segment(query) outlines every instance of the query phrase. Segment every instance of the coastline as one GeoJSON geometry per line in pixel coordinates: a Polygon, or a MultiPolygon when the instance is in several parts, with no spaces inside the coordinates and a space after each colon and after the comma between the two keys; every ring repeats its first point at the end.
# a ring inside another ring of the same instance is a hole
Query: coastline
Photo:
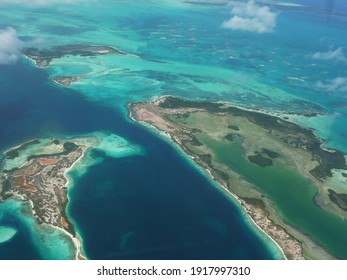
{"type": "MultiPolygon", "coordinates": [[[[304,170],[297,174],[301,176],[307,172],[303,177],[309,180],[313,185],[316,194],[305,203],[314,202],[313,206],[338,216],[342,212],[326,198],[325,193],[320,191],[324,186],[325,178],[329,177],[332,168],[329,164],[330,157],[337,159],[336,164],[337,168],[346,169],[346,162],[341,160],[343,154],[335,149],[327,150],[320,146],[311,151],[311,142],[315,148],[318,143],[324,143],[314,134],[312,129],[305,128],[286,119],[256,111],[236,108],[223,102],[191,101],[167,95],[153,98],[146,102],[136,102],[128,104],[128,117],[137,124],[144,126],[153,133],[159,135],[179,150],[184,157],[189,158],[202,169],[205,174],[235,198],[255,225],[267,236],[274,241],[288,259],[336,259],[330,252],[326,251],[328,247],[321,245],[305,229],[287,222],[271,199],[266,196],[262,190],[250,183],[232,169],[228,168],[221,162],[216,161],[214,148],[210,146],[215,142],[205,142],[209,139],[218,139],[223,142],[218,147],[233,147],[226,143],[233,143],[233,136],[230,140],[227,136],[236,135],[240,137],[239,124],[241,128],[241,136],[248,135],[247,129],[253,133],[243,146],[243,155],[259,154],[258,162],[251,162],[263,168],[262,163],[264,152],[258,152],[260,147],[270,149],[265,156],[270,159],[270,165],[273,165],[273,161],[280,166],[287,162],[298,172],[301,166],[304,170]],[[275,133],[284,144],[289,146],[283,150],[279,150],[280,144],[273,146],[269,143],[251,144],[258,142],[254,137],[253,124],[258,126],[267,133],[256,137],[267,137],[275,133]],[[225,127],[228,119],[228,114],[238,116],[239,120],[234,120],[237,126],[227,127],[233,133],[225,136],[226,130],[221,131],[219,127],[225,127]],[[289,138],[290,142],[276,134],[278,131],[284,135],[289,133],[299,138],[289,138]],[[219,119],[217,127],[212,124],[219,119]],[[315,182],[321,182],[320,186],[315,186],[315,182]],[[295,139],[294,144],[290,144],[291,139],[295,139]],[[248,122],[253,125],[246,128],[248,122]],[[210,138],[204,138],[205,132],[210,138]],[[316,202],[318,193],[320,201],[316,202]],[[251,138],[257,142],[250,142],[251,138]],[[276,151],[281,154],[278,154],[271,151],[276,151]]],[[[340,223],[338,226],[346,227],[340,223]]]]}
{"type": "Polygon", "coordinates": [[[20,147],[28,147],[27,142],[21,145],[17,145],[15,150],[10,147],[7,151],[12,151],[4,163],[11,165],[11,169],[0,169],[0,185],[4,185],[4,191],[1,190],[1,197],[4,201],[12,196],[17,198],[21,201],[27,202],[31,209],[30,213],[38,223],[64,232],[64,238],[71,239],[73,244],[68,249],[70,253],[68,258],[73,258],[79,260],[83,260],[87,259],[84,253],[82,234],[79,234],[75,226],[76,222],[70,216],[68,206],[71,200],[69,193],[69,189],[74,186],[73,177],[68,173],[77,170],[83,169],[99,163],[98,159],[93,158],[88,155],[89,150],[95,148],[103,151],[108,156],[113,158],[126,157],[126,156],[144,152],[138,146],[128,142],[123,138],[113,133],[97,132],[85,135],[75,135],[69,136],[57,135],[49,137],[40,138],[40,144],[32,149],[25,149],[20,147]],[[17,149],[19,153],[13,153],[17,149]]]}
{"type": "MultiPolygon", "coordinates": [[[[71,219],[68,214],[67,209],[67,207],[69,203],[68,191],[69,189],[72,185],[72,183],[68,175],[69,172],[72,171],[76,164],[81,161],[82,158],[85,157],[86,151],[91,148],[86,145],[85,146],[82,150],[82,154],[81,155],[70,167],[65,170],[64,175],[64,176],[66,180],[65,186],[67,190],[66,191],[66,197],[67,201],[64,209],[64,213],[72,224],[71,219]]],[[[75,246],[76,250],[75,256],[75,260],[87,260],[87,258],[83,253],[83,249],[82,242],[83,242],[77,231],[75,229],[76,235],[74,236],[66,230],[58,227],[56,227],[56,228],[61,230],[69,236],[72,240],[75,246]]]]}
{"type": "MultiPolygon", "coordinates": [[[[284,251],[283,249],[277,241],[264,229],[259,225],[258,224],[254,218],[250,213],[250,212],[245,205],[245,202],[242,200],[235,194],[230,191],[224,183],[218,181],[217,182],[209,169],[205,169],[205,171],[209,174],[210,178],[220,186],[222,187],[222,190],[227,192],[227,194],[232,196],[232,198],[236,200],[239,204],[239,205],[244,212],[244,213],[254,226],[275,244],[277,248],[281,253],[284,259],[288,260],[287,256],[284,251]]],[[[195,164],[199,164],[197,162],[193,160],[195,164]]]]}
{"type": "Polygon", "coordinates": [[[281,253],[284,259],[288,261],[288,259],[283,249],[276,240],[273,239],[265,230],[260,227],[252,216],[251,216],[244,203],[238,196],[230,191],[223,182],[217,181],[213,175],[212,176],[211,170],[200,165],[198,161],[196,161],[196,157],[186,152],[183,147],[177,143],[171,135],[165,131],[158,130],[154,125],[144,122],[146,121],[139,121],[134,118],[131,109],[128,112],[128,117],[136,123],[145,126],[148,130],[161,138],[165,141],[172,145],[176,148],[185,159],[190,161],[191,164],[200,171],[202,175],[207,176],[211,181],[220,191],[225,192],[229,195],[228,199],[232,199],[234,203],[238,203],[243,215],[246,215],[246,217],[251,223],[254,226],[267,238],[273,242],[273,243],[281,253]]]}
{"type": "Polygon", "coordinates": [[[66,235],[70,237],[74,245],[76,250],[75,251],[75,260],[87,260],[87,259],[82,252],[82,241],[79,236],[73,236],[72,234],[65,230],[59,227],[53,226],[51,226],[57,230],[59,230],[65,234],[66,235]]]}
{"type": "MultiPolygon", "coordinates": [[[[25,194],[18,193],[14,193],[13,196],[18,198],[21,201],[25,201],[30,204],[32,216],[40,223],[44,223],[46,225],[62,232],[71,239],[74,246],[74,259],[79,260],[83,260],[87,259],[84,255],[82,251],[82,241],[80,237],[75,230],[74,224],[72,222],[66,211],[69,200],[68,195],[67,195],[69,186],[71,182],[70,181],[68,174],[85,155],[86,151],[90,148],[87,141],[81,142],[79,138],[72,138],[67,140],[76,142],[81,149],[81,153],[79,157],[68,167],[63,169],[63,175],[65,182],[61,189],[65,194],[65,201],[62,206],[61,213],[60,213],[62,221],[60,226],[55,225],[55,224],[43,221],[35,210],[35,203],[30,197],[25,194]],[[70,233],[68,229],[73,230],[70,233]],[[76,234],[72,234],[73,231],[76,234]]],[[[16,150],[20,150],[22,146],[23,147],[27,146],[27,144],[32,142],[36,140],[40,141],[40,139],[34,138],[23,143],[7,149],[3,153],[4,155],[8,152],[16,150]]],[[[28,161],[17,167],[19,169],[26,166],[28,161]]],[[[67,139],[60,138],[54,138],[60,142],[67,139]]],[[[7,200],[6,196],[4,200],[7,200]]]]}
{"type": "Polygon", "coordinates": [[[47,66],[42,66],[38,64],[36,60],[27,55],[23,53],[22,52],[22,56],[28,61],[34,64],[34,66],[39,68],[42,69],[46,67],[47,66]]]}

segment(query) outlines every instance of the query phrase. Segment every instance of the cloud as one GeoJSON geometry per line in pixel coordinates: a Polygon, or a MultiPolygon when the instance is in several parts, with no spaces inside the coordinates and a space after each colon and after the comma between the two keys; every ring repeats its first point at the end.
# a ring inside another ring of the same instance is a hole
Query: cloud
{"type": "Polygon", "coordinates": [[[233,7],[231,11],[232,17],[227,21],[223,22],[222,27],[231,29],[236,30],[240,30],[261,33],[265,33],[274,32],[276,25],[277,13],[272,12],[268,6],[260,6],[256,4],[253,0],[251,0],[246,3],[235,2],[231,2],[231,6],[233,7]]]}
{"type": "Polygon", "coordinates": [[[347,77],[337,77],[337,78],[329,80],[325,83],[323,83],[320,81],[316,83],[316,88],[322,90],[333,92],[347,92],[347,77]]]}
{"type": "Polygon", "coordinates": [[[320,60],[325,60],[340,61],[347,62],[347,60],[345,56],[344,57],[343,48],[341,47],[334,50],[330,50],[326,52],[317,52],[312,55],[312,58],[320,60]]]}
{"type": "Polygon", "coordinates": [[[40,6],[52,4],[74,4],[87,3],[94,2],[97,0],[0,0],[0,5],[5,4],[20,4],[28,6],[40,6]]]}
{"type": "Polygon", "coordinates": [[[23,43],[18,37],[15,29],[9,27],[5,29],[0,29],[0,65],[8,64],[12,64],[16,62],[18,57],[19,49],[24,45],[23,43]]]}

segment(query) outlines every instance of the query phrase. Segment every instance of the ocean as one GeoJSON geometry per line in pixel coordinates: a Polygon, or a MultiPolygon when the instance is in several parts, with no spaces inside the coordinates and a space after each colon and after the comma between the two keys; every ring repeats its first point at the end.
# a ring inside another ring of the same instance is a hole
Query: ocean
{"type": "MultiPolygon", "coordinates": [[[[107,131],[121,136],[145,149],[145,155],[127,157],[120,159],[109,158],[96,153],[94,157],[105,157],[101,164],[90,167],[82,177],[78,172],[69,174],[73,180],[73,185],[69,191],[69,199],[68,212],[75,224],[82,239],[86,256],[91,259],[264,259],[278,257],[279,253],[273,245],[267,245],[268,240],[255,231],[237,207],[188,161],[169,144],[140,127],[132,123],[114,109],[87,100],[75,90],[62,89],[50,83],[44,70],[36,68],[26,61],[10,66],[2,67],[2,77],[6,79],[9,99],[2,99],[1,145],[4,149],[32,138],[55,136],[89,135],[96,131],[107,131]],[[22,82],[17,83],[19,76],[22,82]]],[[[1,225],[16,229],[17,233],[13,239],[1,245],[0,254],[1,259],[24,259],[28,258],[59,259],[73,258],[73,248],[62,234],[56,233],[52,237],[52,230],[40,227],[31,216],[28,205],[22,206],[13,199],[1,204],[1,225]]]]}
{"type": "MultiPolygon", "coordinates": [[[[268,6],[271,12],[276,14],[276,27],[268,33],[222,28],[222,24],[233,16],[231,6],[189,4],[182,1],[123,1],[119,0],[80,4],[35,6],[7,5],[0,7],[0,30],[9,26],[15,28],[20,39],[28,44],[44,47],[69,44],[87,44],[110,45],[125,51],[127,55],[113,54],[93,57],[67,56],[54,60],[46,69],[39,69],[31,62],[22,57],[14,65],[0,65],[0,150],[40,137],[85,135],[99,131],[116,134],[143,149],[145,153],[114,159],[98,153],[90,155],[102,159],[99,164],[88,167],[86,173],[70,172],[72,183],[69,190],[68,212],[83,242],[83,251],[89,259],[274,259],[282,257],[275,245],[252,225],[236,202],[222,193],[206,175],[169,143],[128,119],[126,104],[168,94],[195,100],[225,100],[237,105],[282,113],[320,114],[311,118],[296,117],[298,123],[315,129],[327,146],[347,152],[347,100],[347,50],[347,6],[341,1],[336,1],[333,12],[326,10],[325,1],[294,1],[305,6],[294,7],[274,2],[257,1],[259,6],[268,6]],[[57,75],[80,75],[84,77],[68,88],[53,84],[49,78],[57,75]]],[[[31,217],[27,205],[10,200],[0,205],[0,226],[12,227],[17,233],[9,241],[0,244],[0,259],[72,259],[72,244],[64,235],[41,226],[31,217]]]]}

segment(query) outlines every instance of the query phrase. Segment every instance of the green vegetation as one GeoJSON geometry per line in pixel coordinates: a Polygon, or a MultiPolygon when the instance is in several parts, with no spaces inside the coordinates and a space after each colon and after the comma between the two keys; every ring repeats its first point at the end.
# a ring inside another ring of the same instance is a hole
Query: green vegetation
{"type": "Polygon", "coordinates": [[[334,191],[335,190],[329,189],[328,192],[329,192],[329,196],[332,202],[333,202],[339,206],[342,210],[347,211],[347,194],[339,194],[334,191]]]}
{"type": "MultiPolygon", "coordinates": [[[[273,223],[281,227],[294,238],[302,242],[304,255],[309,258],[331,258],[321,247],[339,258],[347,259],[347,225],[344,213],[339,208],[345,209],[347,202],[347,195],[328,192],[329,187],[327,177],[332,175],[332,169],[347,170],[344,154],[336,149],[326,150],[321,147],[323,143],[311,130],[273,116],[229,106],[223,103],[203,102],[197,102],[170,97],[164,97],[159,104],[139,105],[158,115],[170,129],[169,133],[176,142],[202,166],[210,171],[214,179],[218,181],[232,193],[244,200],[265,209],[273,223]],[[333,200],[340,206],[338,207],[329,200],[333,200]],[[321,245],[317,247],[314,243],[321,245]]],[[[155,119],[152,124],[156,125],[155,119]]]]}
{"type": "Polygon", "coordinates": [[[19,169],[18,167],[15,167],[9,170],[5,169],[1,170],[5,173],[10,173],[19,169]]]}
{"type": "Polygon", "coordinates": [[[229,134],[227,134],[224,138],[230,141],[233,141],[235,139],[236,135],[231,133],[229,134]]]}
{"type": "Polygon", "coordinates": [[[125,55],[126,53],[121,51],[114,47],[105,46],[85,45],[66,45],[62,46],[55,46],[51,48],[43,49],[39,49],[31,47],[22,49],[22,52],[26,55],[35,59],[44,60],[49,64],[53,59],[60,58],[66,55],[72,55],[89,56],[102,55],[110,53],[113,53],[125,55]]]}
{"type": "Polygon", "coordinates": [[[261,167],[273,166],[273,160],[271,159],[275,159],[280,157],[280,154],[278,153],[265,148],[262,148],[261,152],[255,151],[255,155],[252,155],[248,156],[249,161],[256,164],[261,167]]]}
{"type": "Polygon", "coordinates": [[[212,163],[212,155],[210,154],[205,154],[203,155],[199,155],[199,158],[203,161],[208,165],[210,166],[212,163]]]}
{"type": "Polygon", "coordinates": [[[65,151],[71,152],[72,151],[76,150],[78,147],[79,146],[72,142],[65,142],[63,145],[65,151]]]}
{"type": "Polygon", "coordinates": [[[232,125],[231,125],[226,126],[230,129],[237,131],[239,131],[240,130],[238,126],[232,125]]]}
{"type": "Polygon", "coordinates": [[[317,242],[321,244],[339,258],[347,258],[347,223],[341,218],[318,207],[314,202],[313,198],[316,192],[315,187],[306,179],[293,169],[289,167],[271,166],[265,168],[255,165],[248,161],[244,154],[239,139],[232,142],[226,143],[212,139],[204,135],[198,139],[205,145],[208,150],[213,151],[213,156],[212,165],[217,162],[235,171],[241,176],[261,190],[265,195],[271,199],[281,214],[290,224],[308,234],[317,242]]]}
{"type": "Polygon", "coordinates": [[[39,144],[41,142],[37,139],[30,141],[23,144],[16,148],[12,149],[8,151],[4,154],[6,159],[14,159],[18,157],[19,155],[19,151],[24,150],[28,147],[35,144],[39,144]]]}
{"type": "Polygon", "coordinates": [[[65,142],[63,145],[64,149],[65,150],[59,153],[49,154],[45,154],[31,155],[27,157],[27,161],[29,161],[32,159],[39,158],[43,158],[56,156],[67,155],[78,148],[78,145],[75,144],[71,142],[65,142]]]}
{"type": "Polygon", "coordinates": [[[263,148],[262,151],[262,153],[266,154],[267,156],[273,159],[279,158],[280,156],[280,154],[276,152],[269,150],[265,148],[263,148]]]}
{"type": "Polygon", "coordinates": [[[192,140],[190,142],[191,145],[196,146],[202,146],[202,143],[199,142],[196,137],[192,137],[192,140]]]}
{"type": "Polygon", "coordinates": [[[244,110],[234,107],[228,107],[221,103],[216,103],[204,101],[199,102],[184,100],[170,96],[158,105],[162,108],[176,109],[179,108],[197,108],[204,109],[211,113],[228,113],[232,116],[237,117],[244,117],[248,119],[248,121],[271,132],[274,130],[280,133],[284,142],[296,148],[301,148],[310,151],[315,158],[319,161],[319,165],[311,171],[312,175],[321,180],[332,176],[332,169],[347,169],[345,158],[343,153],[337,150],[332,149],[329,151],[321,148],[322,142],[314,134],[312,130],[301,127],[295,124],[270,115],[267,115],[262,113],[244,110]]]}
{"type": "Polygon", "coordinates": [[[273,166],[273,161],[271,159],[267,158],[260,154],[257,154],[255,155],[248,156],[248,158],[251,162],[256,164],[261,167],[273,166]]]}
{"type": "Polygon", "coordinates": [[[5,179],[4,181],[3,179],[1,193],[0,192],[0,197],[4,199],[5,200],[11,196],[12,195],[5,195],[11,187],[11,185],[8,179],[5,179]]]}

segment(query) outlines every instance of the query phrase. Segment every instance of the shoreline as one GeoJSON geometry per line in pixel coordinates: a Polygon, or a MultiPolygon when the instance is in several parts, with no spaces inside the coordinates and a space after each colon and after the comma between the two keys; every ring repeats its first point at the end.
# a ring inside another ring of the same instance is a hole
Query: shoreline
{"type": "Polygon", "coordinates": [[[39,68],[40,69],[46,68],[46,66],[40,66],[35,59],[34,59],[27,55],[23,53],[22,52],[22,57],[23,57],[28,61],[34,64],[34,66],[39,68]]]}
{"type": "MultiPolygon", "coordinates": [[[[285,260],[289,260],[288,259],[283,249],[276,240],[275,240],[262,228],[258,225],[253,217],[249,212],[244,204],[244,200],[243,202],[237,195],[233,193],[226,187],[224,183],[220,182],[217,180],[215,180],[209,169],[205,169],[210,176],[212,180],[222,187],[222,189],[228,193],[228,195],[231,195],[239,204],[239,205],[244,212],[247,216],[247,217],[255,227],[274,243],[281,253],[285,260]]],[[[195,160],[194,163],[198,164],[195,160]]]]}
{"type": "Polygon", "coordinates": [[[82,234],[77,230],[76,226],[77,222],[70,216],[69,209],[69,204],[72,200],[69,194],[69,189],[74,186],[74,177],[70,176],[70,172],[79,172],[80,168],[84,168],[84,164],[91,166],[99,161],[89,156],[88,151],[94,148],[98,148],[102,150],[111,157],[127,156],[128,153],[132,154],[140,153],[139,147],[125,141],[125,139],[112,133],[97,132],[87,135],[74,135],[70,136],[56,135],[49,137],[40,138],[41,144],[33,150],[28,151],[24,150],[13,158],[7,159],[14,168],[8,171],[0,168],[0,186],[3,185],[6,190],[1,194],[4,201],[10,197],[16,197],[19,201],[27,202],[30,208],[30,215],[40,224],[57,229],[65,233],[63,238],[69,240],[71,237],[72,243],[69,247],[69,258],[73,258],[77,260],[87,260],[84,250],[82,234]],[[26,161],[22,165],[22,158],[26,161]],[[20,163],[17,158],[21,160],[20,163]]]}
{"type": "Polygon", "coordinates": [[[68,174],[71,170],[72,171],[75,165],[82,160],[83,157],[85,157],[86,151],[91,148],[86,145],[82,150],[82,154],[81,155],[70,167],[65,170],[64,175],[64,176],[66,180],[65,186],[66,190],[66,197],[67,201],[64,210],[64,215],[69,219],[70,223],[74,226],[75,230],[76,236],[74,236],[66,230],[58,227],[55,227],[66,233],[72,240],[75,246],[76,250],[75,256],[75,260],[87,260],[87,258],[83,253],[83,247],[82,243],[83,241],[79,234],[78,233],[74,224],[68,214],[67,209],[69,202],[68,191],[71,186],[72,186],[72,182],[69,177],[68,174]]]}
{"type": "MultiPolygon", "coordinates": [[[[207,178],[210,179],[213,184],[218,187],[219,191],[225,192],[232,197],[227,198],[234,199],[234,203],[238,203],[237,205],[245,216],[248,218],[252,225],[256,227],[260,232],[265,235],[265,237],[272,241],[273,243],[281,253],[284,259],[288,261],[288,259],[282,248],[277,241],[276,241],[263,229],[258,225],[254,219],[250,214],[245,206],[243,201],[235,194],[230,191],[225,185],[225,184],[215,179],[210,169],[206,168],[201,165],[196,161],[196,157],[186,152],[183,147],[176,142],[172,136],[168,133],[164,131],[159,130],[153,125],[149,124],[144,121],[139,121],[134,118],[132,114],[133,114],[131,110],[129,110],[128,117],[136,123],[144,125],[149,131],[160,137],[171,145],[175,147],[185,159],[189,160],[193,165],[196,168],[205,176],[207,175],[207,178]]],[[[262,239],[265,238],[261,236],[262,239]]]]}
{"type": "Polygon", "coordinates": [[[61,232],[65,235],[69,237],[74,245],[74,253],[75,257],[74,260],[87,260],[87,259],[82,252],[82,242],[79,237],[80,236],[73,236],[71,233],[64,229],[57,226],[46,223],[41,223],[37,221],[37,217],[36,213],[34,209],[34,205],[33,201],[22,196],[22,195],[17,194],[15,195],[11,198],[21,203],[28,203],[30,206],[31,214],[34,220],[36,221],[37,225],[45,224],[45,225],[61,232]]]}
{"type": "MultiPolygon", "coordinates": [[[[298,134],[296,142],[291,147],[285,138],[279,138],[287,147],[279,151],[276,143],[273,150],[269,145],[268,149],[279,152],[282,156],[277,164],[283,164],[282,161],[289,156],[286,162],[295,168],[301,167],[298,163],[306,157],[303,162],[304,170],[297,173],[310,172],[303,178],[314,180],[313,182],[320,181],[323,185],[315,186],[316,195],[312,198],[316,206],[317,194],[322,196],[321,187],[325,186],[322,180],[330,176],[329,164],[330,157],[341,159],[341,152],[335,149],[328,149],[321,147],[312,149],[304,143],[323,143],[312,128],[307,128],[275,114],[267,114],[261,111],[231,105],[227,102],[196,101],[177,98],[170,95],[165,95],[158,97],[154,97],[145,102],[133,102],[128,104],[128,118],[141,126],[145,126],[150,132],[160,136],[179,150],[184,157],[194,161],[194,165],[199,167],[205,175],[234,198],[256,226],[278,246],[287,259],[337,259],[325,247],[300,228],[287,222],[278,211],[271,199],[259,189],[238,174],[235,170],[228,168],[223,163],[215,159],[214,148],[207,146],[202,135],[207,135],[216,141],[233,141],[226,138],[225,133],[231,133],[220,129],[226,125],[224,121],[232,116],[238,116],[236,129],[230,127],[233,136],[244,137],[248,135],[245,126],[248,122],[264,130],[269,135],[273,135],[277,130],[281,133],[298,134]],[[223,122],[214,129],[213,122],[209,118],[223,122]],[[315,161],[309,161],[308,154],[314,157],[315,161]],[[243,130],[239,133],[239,124],[243,130]],[[294,151],[289,155],[289,151],[294,151]]],[[[272,142],[252,145],[249,139],[247,143],[250,147],[246,152],[248,156],[260,153],[258,149],[272,142]]],[[[330,204],[330,208],[324,208],[328,204],[323,204],[323,210],[339,215],[334,204],[330,204]]],[[[345,160],[338,163],[341,169],[346,169],[345,160]]],[[[273,159],[277,165],[276,152],[275,154],[273,159]]],[[[328,199],[325,203],[331,203],[328,199]]],[[[236,121],[231,121],[232,125],[236,121]]]]}
{"type": "MultiPolygon", "coordinates": [[[[62,232],[72,241],[74,248],[73,256],[75,260],[83,260],[87,259],[83,252],[82,240],[76,231],[75,227],[67,213],[67,206],[69,202],[68,191],[69,187],[71,183],[69,176],[67,175],[85,155],[90,146],[88,142],[83,142],[83,140],[79,138],[72,138],[66,139],[59,137],[54,139],[60,141],[58,142],[63,142],[67,140],[75,142],[79,146],[80,154],[78,158],[68,167],[62,167],[63,183],[59,188],[61,193],[66,198],[59,202],[63,204],[61,204],[61,209],[59,213],[61,217],[61,221],[58,225],[50,220],[48,221],[42,220],[42,217],[36,212],[35,207],[36,209],[35,203],[32,199],[32,197],[24,193],[16,192],[10,195],[17,198],[23,202],[28,202],[30,206],[32,215],[39,224],[44,224],[62,232]]],[[[37,139],[38,138],[34,138],[14,147],[9,148],[2,153],[6,155],[6,152],[18,149],[37,139]]],[[[18,170],[26,166],[29,161],[27,161],[16,168],[18,170]]],[[[8,197],[3,197],[4,202],[8,197]]],[[[37,175],[41,174],[41,169],[37,174],[37,175]]],[[[52,141],[53,137],[49,140],[52,141]]]]}
{"type": "Polygon", "coordinates": [[[75,260],[88,260],[82,252],[82,241],[78,235],[74,236],[70,233],[64,229],[62,228],[51,225],[50,226],[52,227],[56,229],[56,230],[60,230],[62,232],[66,235],[69,236],[73,243],[75,247],[75,260]]]}

